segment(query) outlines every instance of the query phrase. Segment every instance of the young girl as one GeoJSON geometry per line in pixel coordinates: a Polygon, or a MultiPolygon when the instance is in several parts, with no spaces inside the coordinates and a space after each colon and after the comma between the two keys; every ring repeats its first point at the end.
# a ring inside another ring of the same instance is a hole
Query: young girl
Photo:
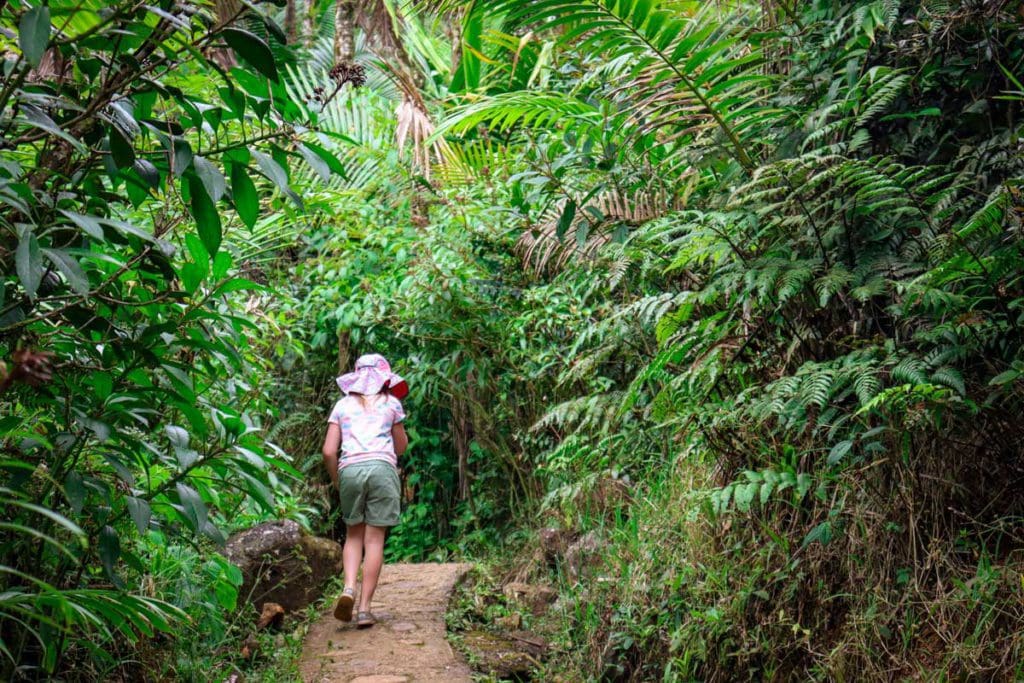
{"type": "Polygon", "coordinates": [[[402,378],[392,372],[388,361],[379,354],[360,356],[353,371],[338,378],[337,383],[345,395],[336,404],[328,420],[328,428],[322,452],[325,464],[333,482],[339,489],[343,516],[347,529],[343,558],[345,587],[334,611],[335,618],[350,622],[355,601],[355,587],[357,574],[362,561],[363,576],[357,618],[358,628],[371,627],[376,621],[369,609],[382,566],[386,528],[399,524],[400,486],[396,458],[404,453],[409,442],[402,423],[405,416],[400,400],[408,394],[408,386],[402,378]]]}

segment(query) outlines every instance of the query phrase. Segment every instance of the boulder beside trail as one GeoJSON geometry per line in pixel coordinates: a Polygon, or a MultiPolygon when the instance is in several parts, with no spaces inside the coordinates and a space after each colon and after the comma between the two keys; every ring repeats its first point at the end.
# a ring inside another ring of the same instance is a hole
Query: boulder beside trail
{"type": "Polygon", "coordinates": [[[241,599],[250,601],[259,611],[266,602],[277,603],[288,612],[300,610],[320,597],[323,586],[334,576],[341,574],[343,565],[341,545],[333,541],[308,534],[293,520],[279,520],[258,525],[232,535],[227,542],[224,555],[241,570],[243,581],[239,594],[241,599]]]}

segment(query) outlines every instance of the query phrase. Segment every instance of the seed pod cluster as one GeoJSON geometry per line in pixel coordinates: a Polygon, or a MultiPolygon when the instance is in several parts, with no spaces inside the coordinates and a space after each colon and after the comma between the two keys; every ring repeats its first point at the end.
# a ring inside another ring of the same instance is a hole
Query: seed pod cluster
{"type": "Polygon", "coordinates": [[[340,86],[346,83],[351,83],[353,87],[358,87],[363,86],[366,82],[366,71],[364,66],[360,64],[352,62],[342,62],[335,65],[329,73],[330,77],[340,86]]]}

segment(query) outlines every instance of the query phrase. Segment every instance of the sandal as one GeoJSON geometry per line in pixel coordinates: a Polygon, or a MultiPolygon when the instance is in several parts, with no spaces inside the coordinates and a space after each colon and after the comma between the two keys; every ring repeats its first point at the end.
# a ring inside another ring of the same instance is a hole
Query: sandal
{"type": "Polygon", "coordinates": [[[362,629],[372,627],[376,622],[376,620],[372,613],[368,611],[360,611],[357,616],[357,628],[362,629]]]}
{"type": "Polygon", "coordinates": [[[354,592],[354,588],[345,588],[342,594],[339,598],[334,611],[334,617],[341,621],[347,622],[352,620],[352,614],[355,601],[354,592]]]}

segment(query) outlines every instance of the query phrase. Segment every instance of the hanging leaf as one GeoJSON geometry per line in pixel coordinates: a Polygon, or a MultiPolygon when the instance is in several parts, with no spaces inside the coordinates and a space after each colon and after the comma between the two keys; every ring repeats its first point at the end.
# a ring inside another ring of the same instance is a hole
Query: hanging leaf
{"type": "Polygon", "coordinates": [[[295,201],[300,208],[303,208],[303,203],[301,199],[291,188],[288,183],[287,173],[283,167],[269,155],[252,148],[251,153],[256,160],[261,172],[287,195],[295,201]]]}
{"type": "Polygon", "coordinates": [[[222,34],[228,46],[263,75],[273,81],[277,81],[279,77],[273,54],[269,47],[261,38],[250,32],[239,28],[230,27],[224,29],[222,34]]]}
{"type": "Polygon", "coordinates": [[[120,558],[121,552],[120,543],[116,531],[109,525],[105,525],[100,532],[98,548],[99,555],[105,571],[108,577],[113,583],[119,587],[123,585],[122,581],[115,571],[116,564],[120,558]]]}
{"type": "Polygon", "coordinates": [[[89,293],[90,287],[88,278],[79,263],[66,250],[52,249],[43,249],[42,251],[50,262],[62,273],[73,291],[78,294],[83,295],[89,293]]]}
{"type": "Polygon", "coordinates": [[[171,160],[173,165],[174,176],[181,177],[188,168],[193,165],[194,156],[191,147],[188,142],[180,138],[174,137],[171,142],[172,150],[171,160]]]}
{"type": "Polygon", "coordinates": [[[227,184],[225,179],[219,168],[205,158],[198,157],[193,158],[193,165],[196,173],[202,181],[207,193],[214,202],[218,202],[225,193],[227,189],[227,184]]]}
{"type": "Polygon", "coordinates": [[[16,270],[23,287],[30,298],[34,298],[42,279],[43,273],[42,254],[35,234],[26,230],[18,244],[15,255],[16,263],[16,270]]]}
{"type": "Polygon", "coordinates": [[[222,239],[222,225],[215,205],[198,176],[190,173],[188,179],[188,186],[191,197],[191,210],[197,226],[197,232],[208,253],[212,256],[216,254],[219,249],[222,239]]]}
{"type": "Polygon", "coordinates": [[[194,489],[182,483],[177,483],[176,488],[181,503],[182,509],[191,527],[197,532],[202,532],[207,521],[207,509],[200,496],[194,489]]]}
{"type": "Polygon", "coordinates": [[[71,211],[63,210],[60,212],[90,236],[95,239],[100,240],[104,240],[104,234],[102,226],[98,220],[91,216],[80,214],[71,211]]]}
{"type": "Polygon", "coordinates": [[[135,154],[131,143],[116,126],[111,126],[109,133],[109,141],[110,153],[117,168],[123,169],[132,167],[135,161],[135,154]]]}
{"type": "Polygon", "coordinates": [[[48,45],[50,29],[50,10],[46,5],[30,8],[22,17],[19,23],[19,32],[18,39],[19,45],[28,63],[35,67],[39,65],[48,45]]]}
{"type": "Polygon", "coordinates": [[[571,199],[566,202],[563,209],[556,228],[556,235],[559,240],[563,238],[575,218],[577,206],[575,201],[571,199]]]}
{"type": "Polygon", "coordinates": [[[827,461],[829,465],[835,464],[844,458],[849,453],[853,446],[853,442],[849,440],[844,440],[834,445],[831,449],[828,456],[827,461]]]}
{"type": "Polygon", "coordinates": [[[232,164],[231,173],[232,198],[239,217],[248,228],[252,229],[259,215],[259,198],[254,184],[243,165],[239,164],[232,164]]]}
{"type": "Polygon", "coordinates": [[[324,183],[329,182],[331,175],[331,170],[327,163],[311,150],[304,145],[299,144],[298,150],[308,164],[317,174],[324,183]]]}
{"type": "Polygon", "coordinates": [[[159,171],[153,163],[145,159],[137,158],[132,166],[136,172],[143,181],[152,189],[158,189],[160,182],[160,175],[159,171]]]}
{"type": "Polygon", "coordinates": [[[71,470],[66,477],[64,489],[68,502],[75,514],[80,514],[84,508],[86,497],[86,491],[82,475],[77,470],[71,470]]]}
{"type": "Polygon", "coordinates": [[[19,103],[18,112],[22,121],[28,125],[39,129],[63,139],[78,151],[83,153],[88,150],[82,142],[62,129],[40,108],[28,103],[19,103]]]}
{"type": "Polygon", "coordinates": [[[314,143],[308,142],[303,142],[301,146],[310,151],[311,151],[325,163],[332,173],[334,173],[346,179],[345,168],[334,154],[322,147],[314,143]]]}
{"type": "Polygon", "coordinates": [[[140,534],[145,534],[149,527],[152,514],[150,505],[146,500],[131,496],[127,496],[126,501],[129,513],[140,534]]]}

